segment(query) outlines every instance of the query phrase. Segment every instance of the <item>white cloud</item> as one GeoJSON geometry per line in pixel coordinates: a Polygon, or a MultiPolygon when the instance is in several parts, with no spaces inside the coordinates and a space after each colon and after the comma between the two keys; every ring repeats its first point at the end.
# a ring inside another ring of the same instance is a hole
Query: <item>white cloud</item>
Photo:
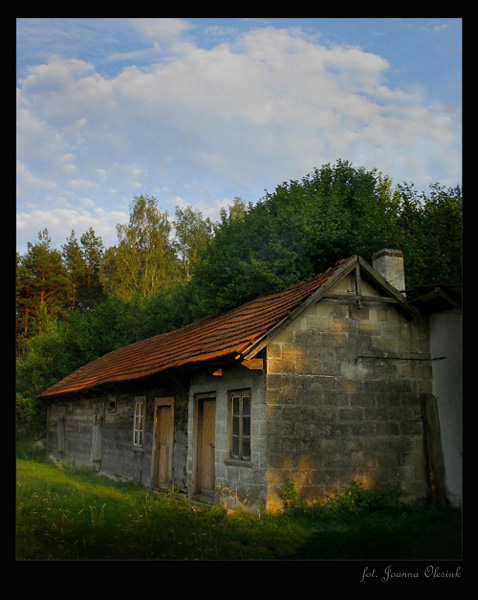
{"type": "Polygon", "coordinates": [[[133,18],[129,21],[141,34],[154,41],[160,42],[166,39],[169,40],[178,40],[182,34],[192,28],[191,24],[183,20],[171,18],[133,18]]]}
{"type": "Polygon", "coordinates": [[[36,175],[29,171],[21,161],[17,161],[17,176],[20,182],[20,192],[27,196],[29,190],[31,191],[54,192],[57,188],[56,183],[48,179],[36,175]]]}
{"type": "MultiPolygon", "coordinates": [[[[154,53],[156,61],[148,66],[130,65],[112,77],[101,73],[90,62],[54,56],[50,61],[31,67],[18,84],[17,139],[19,166],[17,172],[19,197],[37,206],[37,211],[19,213],[19,230],[22,234],[50,224],[60,233],[93,226],[97,234],[114,232],[113,218],[120,215],[127,222],[126,208],[137,190],[154,195],[156,190],[172,204],[179,196],[183,203],[199,206],[204,214],[217,213],[246,187],[258,195],[285,180],[302,177],[316,167],[339,158],[351,160],[356,166],[376,167],[392,177],[426,186],[436,179],[451,184],[460,159],[460,114],[446,106],[425,106],[420,88],[410,89],[389,88],[386,78],[391,66],[382,57],[354,47],[323,45],[297,31],[266,28],[255,30],[207,50],[195,46],[183,34],[190,32],[190,24],[174,19],[132,19],[132,24],[150,43],[150,60],[154,53]],[[61,197],[107,207],[89,214],[80,209],[62,213],[54,201],[61,197]]],[[[163,207],[173,213],[174,205],[163,207]]]]}
{"type": "Polygon", "coordinates": [[[422,30],[427,32],[438,33],[443,33],[441,32],[446,31],[450,28],[448,24],[441,24],[439,25],[433,25],[425,26],[421,27],[422,30]]]}
{"type": "Polygon", "coordinates": [[[98,207],[90,212],[84,209],[78,209],[69,207],[63,208],[56,208],[48,210],[33,209],[29,213],[23,212],[17,213],[17,235],[26,248],[26,241],[36,243],[38,232],[47,228],[55,246],[59,248],[74,230],[78,237],[92,226],[96,234],[101,237],[106,247],[111,246],[117,243],[116,224],[120,222],[127,222],[129,217],[127,213],[119,211],[106,211],[98,207]]]}
{"type": "Polygon", "coordinates": [[[58,149],[61,139],[56,128],[44,120],[38,117],[33,110],[26,108],[19,108],[17,111],[17,156],[21,156],[21,160],[46,161],[59,158],[58,153],[58,149]]]}

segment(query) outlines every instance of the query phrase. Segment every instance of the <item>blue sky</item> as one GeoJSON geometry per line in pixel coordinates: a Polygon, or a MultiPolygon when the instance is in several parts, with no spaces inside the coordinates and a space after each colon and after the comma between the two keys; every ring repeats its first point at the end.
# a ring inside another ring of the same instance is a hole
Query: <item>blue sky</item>
{"type": "Polygon", "coordinates": [[[161,209],[174,216],[175,207],[192,206],[213,219],[238,196],[246,202],[255,202],[282,182],[300,178],[327,163],[348,159],[355,167],[375,168],[397,184],[407,182],[426,192],[431,182],[451,186],[461,182],[462,156],[462,19],[453,18],[179,18],[17,18],[17,249],[23,254],[27,241],[36,242],[39,231],[48,228],[55,247],[60,248],[73,229],[78,237],[92,226],[107,247],[116,244],[116,224],[128,222],[130,203],[136,194],[155,196],[161,209]]]}

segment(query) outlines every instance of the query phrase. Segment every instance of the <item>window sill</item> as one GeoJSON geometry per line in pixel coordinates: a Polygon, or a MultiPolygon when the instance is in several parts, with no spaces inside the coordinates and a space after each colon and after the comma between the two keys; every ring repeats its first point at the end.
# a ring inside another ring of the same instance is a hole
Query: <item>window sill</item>
{"type": "Polygon", "coordinates": [[[252,462],[249,460],[243,460],[239,459],[229,458],[224,461],[224,463],[228,466],[235,466],[252,468],[252,462]]]}

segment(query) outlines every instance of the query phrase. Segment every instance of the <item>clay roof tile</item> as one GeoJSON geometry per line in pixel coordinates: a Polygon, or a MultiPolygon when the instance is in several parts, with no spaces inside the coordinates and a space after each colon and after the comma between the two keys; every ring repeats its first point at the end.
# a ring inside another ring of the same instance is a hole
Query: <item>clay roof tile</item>
{"type": "Polygon", "coordinates": [[[254,343],[285,318],[315,291],[321,287],[328,279],[345,261],[339,261],[333,268],[307,282],[293,286],[281,292],[263,296],[219,315],[204,318],[177,330],[155,336],[111,352],[82,367],[52,386],[41,394],[40,398],[78,392],[105,384],[135,380],[171,369],[209,361],[216,359],[245,353],[254,343]]]}

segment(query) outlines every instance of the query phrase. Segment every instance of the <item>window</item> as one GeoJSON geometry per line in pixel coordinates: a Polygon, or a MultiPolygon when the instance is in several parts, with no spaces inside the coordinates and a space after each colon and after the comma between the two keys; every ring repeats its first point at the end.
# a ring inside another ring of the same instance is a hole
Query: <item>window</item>
{"type": "Polygon", "coordinates": [[[133,443],[134,447],[143,447],[144,439],[144,428],[145,406],[145,397],[135,398],[134,412],[134,416],[133,443]]]}
{"type": "Polygon", "coordinates": [[[231,393],[231,457],[239,460],[250,461],[251,457],[251,399],[250,392],[231,393]]]}

